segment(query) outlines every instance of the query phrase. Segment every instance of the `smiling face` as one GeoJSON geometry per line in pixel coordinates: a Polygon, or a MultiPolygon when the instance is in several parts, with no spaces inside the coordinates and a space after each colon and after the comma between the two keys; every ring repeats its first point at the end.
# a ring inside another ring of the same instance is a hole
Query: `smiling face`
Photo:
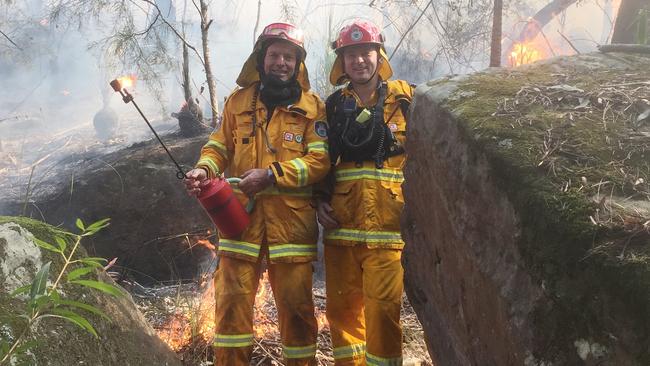
{"type": "Polygon", "coordinates": [[[277,41],[268,46],[264,59],[264,72],[268,75],[272,75],[284,81],[288,81],[294,74],[296,68],[297,60],[298,48],[290,43],[285,41],[277,41]]]}
{"type": "Polygon", "coordinates": [[[376,71],[379,64],[379,55],[377,45],[373,44],[362,44],[346,47],[342,50],[343,54],[343,60],[345,73],[348,75],[352,83],[365,83],[374,78],[378,77],[376,71]]]}

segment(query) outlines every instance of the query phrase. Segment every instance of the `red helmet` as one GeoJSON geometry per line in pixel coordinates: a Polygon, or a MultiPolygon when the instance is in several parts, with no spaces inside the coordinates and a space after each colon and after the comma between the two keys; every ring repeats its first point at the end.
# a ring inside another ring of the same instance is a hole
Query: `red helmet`
{"type": "Polygon", "coordinates": [[[362,44],[375,44],[381,47],[383,47],[384,38],[377,26],[369,22],[361,20],[355,20],[355,21],[341,29],[337,39],[332,44],[332,48],[338,53],[342,48],[353,45],[362,44]]]}
{"type": "Polygon", "coordinates": [[[302,54],[303,58],[306,54],[304,47],[304,35],[302,30],[291,24],[278,22],[267,25],[257,39],[256,45],[260,45],[267,40],[276,39],[280,39],[288,41],[297,46],[302,54]]]}

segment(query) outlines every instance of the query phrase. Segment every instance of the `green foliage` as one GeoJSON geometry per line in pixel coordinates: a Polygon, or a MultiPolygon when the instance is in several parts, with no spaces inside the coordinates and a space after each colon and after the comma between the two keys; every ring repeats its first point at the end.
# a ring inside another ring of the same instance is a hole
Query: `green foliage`
{"type": "Polygon", "coordinates": [[[104,282],[92,280],[75,280],[69,282],[75,284],[76,284],[96,289],[109,294],[116,296],[122,295],[121,291],[116,287],[111,285],[104,282]]]}
{"type": "Polygon", "coordinates": [[[84,276],[91,274],[98,268],[102,267],[105,259],[92,257],[74,258],[82,238],[92,235],[109,225],[109,219],[100,220],[87,226],[78,218],[75,225],[80,229],[80,234],[75,234],[61,231],[52,244],[39,239],[35,239],[35,245],[54,253],[58,253],[63,259],[63,266],[56,276],[54,283],[48,284],[52,262],[48,262],[39,269],[31,284],[18,288],[11,293],[12,297],[24,296],[28,295],[28,300],[24,311],[16,317],[24,320],[24,327],[19,336],[14,339],[0,339],[0,365],[21,364],[23,356],[36,345],[34,341],[28,341],[28,337],[40,321],[47,318],[55,318],[62,319],[75,325],[98,338],[97,332],[84,314],[92,314],[108,319],[102,311],[91,305],[78,301],[62,298],[58,290],[62,285],[74,285],[92,288],[114,296],[119,296],[123,294],[119,288],[107,283],[91,279],[84,279],[84,276]]]}

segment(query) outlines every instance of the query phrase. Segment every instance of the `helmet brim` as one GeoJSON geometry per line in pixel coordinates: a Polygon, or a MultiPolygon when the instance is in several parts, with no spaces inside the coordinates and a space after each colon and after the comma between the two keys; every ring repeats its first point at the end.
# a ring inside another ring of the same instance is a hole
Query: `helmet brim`
{"type": "MultiPolygon", "coordinates": [[[[256,43],[252,53],[249,56],[244,64],[236,81],[239,86],[243,88],[247,87],[260,80],[258,61],[261,57],[258,57],[259,52],[261,52],[265,49],[264,44],[268,41],[284,41],[281,39],[273,39],[271,40],[260,40],[256,43]]],[[[307,91],[310,90],[310,84],[307,69],[304,60],[306,55],[304,50],[300,47],[296,46],[301,53],[300,64],[297,68],[296,78],[303,91],[307,91]]],[[[292,42],[286,41],[289,43],[294,44],[292,42]]]]}

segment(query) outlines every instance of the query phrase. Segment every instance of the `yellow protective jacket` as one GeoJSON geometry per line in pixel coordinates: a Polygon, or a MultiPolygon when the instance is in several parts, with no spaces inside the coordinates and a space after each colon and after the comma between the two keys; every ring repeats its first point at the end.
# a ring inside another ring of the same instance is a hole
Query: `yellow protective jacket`
{"type": "MultiPolygon", "coordinates": [[[[340,228],[326,231],[324,243],[331,245],[365,245],[369,248],[388,248],[403,249],[404,243],[401,238],[399,219],[404,202],[401,187],[403,180],[402,170],[406,156],[402,154],[387,158],[382,169],[377,169],[372,161],[365,162],[359,167],[353,162],[339,162],[333,171],[335,182],[330,203],[333,209],[334,218],[339,222],[340,228]]],[[[405,145],[406,119],[400,107],[400,99],[412,100],[413,88],[406,82],[401,80],[387,81],[387,91],[384,106],[384,119],[400,144],[405,145]]],[[[351,91],[347,88],[343,90],[343,95],[352,95],[351,91]]]]}
{"type": "MultiPolygon", "coordinates": [[[[331,167],[327,150],[325,112],[323,103],[317,95],[309,91],[303,91],[300,100],[294,105],[276,107],[267,126],[267,108],[258,98],[259,81],[237,90],[231,94],[225,103],[221,127],[211,134],[208,142],[202,149],[197,166],[206,169],[210,179],[226,171],[228,176],[237,177],[252,168],[271,168],[276,180],[276,184],[257,194],[255,206],[251,214],[251,223],[238,239],[220,238],[218,254],[253,261],[257,261],[262,243],[266,242],[269,246],[269,258],[271,262],[304,262],[316,259],[316,244],[318,233],[315,211],[311,205],[312,184],[322,179],[331,167]],[[272,153],[267,145],[264,130],[268,132],[268,144],[277,151],[272,153]],[[253,114],[255,114],[257,126],[253,125],[253,114]]],[[[237,198],[245,205],[249,202],[247,197],[234,187],[237,198]]]]}

